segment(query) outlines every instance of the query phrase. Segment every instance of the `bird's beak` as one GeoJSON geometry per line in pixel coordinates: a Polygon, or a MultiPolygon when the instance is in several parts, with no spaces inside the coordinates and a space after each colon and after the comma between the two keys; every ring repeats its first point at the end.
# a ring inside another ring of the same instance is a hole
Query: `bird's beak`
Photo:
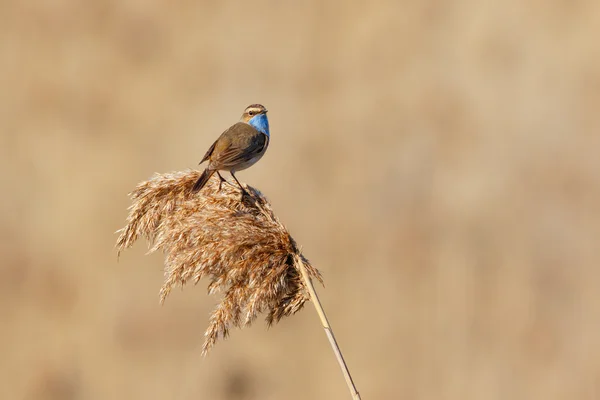
{"type": "Polygon", "coordinates": [[[265,115],[268,111],[266,108],[264,111],[265,115]]]}

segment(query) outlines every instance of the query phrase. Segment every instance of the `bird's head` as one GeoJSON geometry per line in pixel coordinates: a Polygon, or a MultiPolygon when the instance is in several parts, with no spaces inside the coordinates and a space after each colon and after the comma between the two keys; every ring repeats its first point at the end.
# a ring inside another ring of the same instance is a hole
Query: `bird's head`
{"type": "Polygon", "coordinates": [[[268,120],[266,115],[268,111],[263,105],[259,104],[252,104],[245,109],[241,119],[244,122],[249,124],[259,131],[269,136],[269,127],[268,120]]]}

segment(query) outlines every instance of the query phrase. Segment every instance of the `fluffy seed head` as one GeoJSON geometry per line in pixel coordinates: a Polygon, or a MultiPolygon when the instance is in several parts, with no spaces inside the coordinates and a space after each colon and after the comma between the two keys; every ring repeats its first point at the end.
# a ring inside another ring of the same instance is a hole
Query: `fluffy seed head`
{"type": "Polygon", "coordinates": [[[300,310],[309,297],[300,273],[294,266],[295,261],[303,263],[312,278],[322,281],[320,274],[301,253],[296,243],[274,214],[266,198],[256,189],[245,186],[250,195],[242,197],[238,187],[224,183],[219,191],[219,177],[213,177],[199,193],[191,193],[191,189],[201,173],[195,171],[157,174],[149,180],[140,183],[130,195],[132,201],[126,226],[120,230],[117,246],[119,252],[131,246],[141,236],[146,238],[151,245],[150,252],[161,250],[165,255],[165,281],[160,291],[160,302],[164,302],[174,285],[182,286],[190,280],[196,283],[205,276],[210,280],[209,293],[222,292],[222,300],[211,315],[203,347],[203,355],[208,352],[219,337],[227,338],[231,325],[240,328],[251,324],[261,312],[267,312],[266,323],[270,325],[300,310]]]}

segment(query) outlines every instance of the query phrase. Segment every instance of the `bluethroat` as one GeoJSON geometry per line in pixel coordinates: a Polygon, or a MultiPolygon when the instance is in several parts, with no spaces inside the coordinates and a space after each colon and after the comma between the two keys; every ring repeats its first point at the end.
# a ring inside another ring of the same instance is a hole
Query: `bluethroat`
{"type": "Polygon", "coordinates": [[[226,181],[218,171],[229,171],[241,189],[243,194],[248,194],[235,176],[235,172],[248,168],[257,162],[264,154],[268,146],[270,137],[267,110],[262,104],[252,104],[245,109],[240,121],[230,127],[216,140],[208,150],[200,163],[208,161],[206,168],[192,189],[192,193],[200,191],[216,171],[220,179],[219,190],[223,181],[226,181]]]}

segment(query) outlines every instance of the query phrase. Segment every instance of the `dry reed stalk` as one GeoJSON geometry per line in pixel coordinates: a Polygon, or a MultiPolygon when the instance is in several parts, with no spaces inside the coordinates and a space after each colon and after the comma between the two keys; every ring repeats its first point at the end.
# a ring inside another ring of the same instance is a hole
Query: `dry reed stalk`
{"type": "Polygon", "coordinates": [[[160,250],[165,254],[165,281],[160,291],[160,303],[164,301],[174,286],[182,286],[190,280],[196,283],[205,276],[211,281],[208,287],[209,294],[223,292],[222,300],[211,315],[201,354],[206,355],[220,337],[226,338],[232,326],[242,328],[251,324],[261,312],[267,312],[266,321],[268,326],[300,310],[306,301],[312,298],[354,398],[360,398],[354,386],[312,284],[311,277],[322,283],[321,275],[302,254],[295,241],[274,214],[266,198],[257,189],[245,186],[250,196],[242,196],[238,187],[225,183],[219,188],[219,178],[213,177],[199,194],[190,192],[200,174],[197,170],[154,175],[150,180],[140,183],[130,195],[132,201],[126,226],[120,230],[117,246],[119,252],[130,247],[141,235],[151,243],[150,253],[160,250]]]}

